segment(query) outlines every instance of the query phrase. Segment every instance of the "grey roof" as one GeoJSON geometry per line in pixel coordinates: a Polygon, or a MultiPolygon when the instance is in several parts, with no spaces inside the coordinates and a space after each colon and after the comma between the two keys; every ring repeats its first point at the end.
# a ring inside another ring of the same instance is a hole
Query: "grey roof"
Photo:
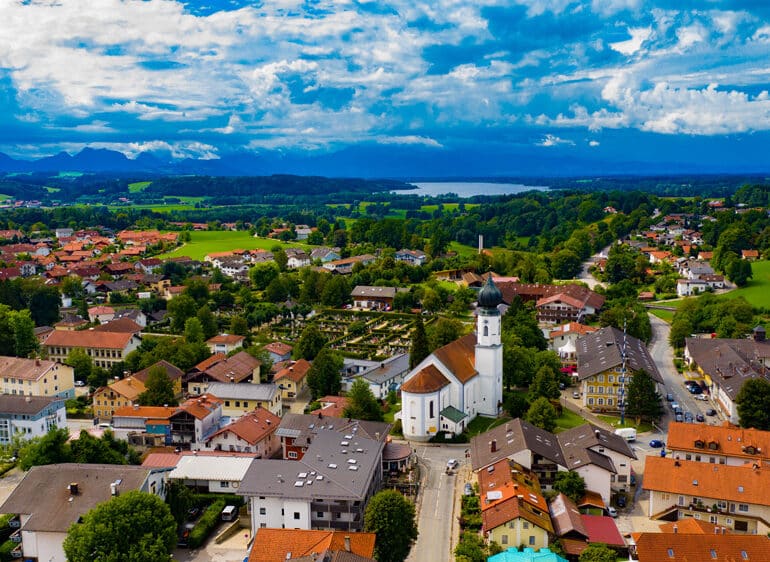
{"type": "MultiPolygon", "coordinates": [[[[623,362],[621,350],[624,342],[624,336],[623,332],[613,327],[607,327],[581,337],[576,341],[578,369],[578,378],[582,380],[610,369],[619,368],[623,362]]],[[[625,335],[626,368],[628,373],[643,369],[658,383],[663,383],[662,378],[650,354],[642,341],[634,337],[625,335]]]]}
{"type": "Polygon", "coordinates": [[[355,500],[364,500],[376,471],[381,469],[381,458],[384,442],[363,437],[362,432],[352,432],[342,435],[334,429],[326,429],[315,432],[301,460],[285,460],[255,459],[247,471],[237,493],[247,496],[267,496],[288,499],[311,500],[315,498],[329,498],[355,500]]]}
{"type": "Polygon", "coordinates": [[[372,297],[393,298],[395,295],[397,290],[395,287],[365,286],[360,285],[355,287],[351,293],[351,297],[372,297]]]}
{"type": "Polygon", "coordinates": [[[409,371],[409,354],[400,354],[388,359],[365,371],[361,376],[371,382],[377,384],[385,383],[398,376],[403,375],[409,371]]]}
{"type": "Polygon", "coordinates": [[[111,498],[110,484],[119,480],[118,491],[141,490],[152,470],[138,466],[67,463],[32,467],[0,508],[0,513],[9,514],[26,514],[31,516],[22,527],[22,531],[52,532],[65,533],[79,518],[98,504],[107,501],[111,498]],[[71,496],[68,486],[72,483],[77,483],[78,493],[71,496]]]}
{"type": "Polygon", "coordinates": [[[277,385],[273,384],[232,383],[211,382],[206,388],[206,392],[223,399],[241,399],[261,401],[271,401],[275,396],[278,391],[277,385]]]}
{"type": "Polygon", "coordinates": [[[390,424],[383,422],[357,420],[342,418],[326,417],[321,414],[301,414],[287,413],[282,417],[280,425],[276,433],[279,437],[290,437],[297,438],[301,436],[306,440],[312,440],[313,435],[328,430],[347,435],[353,432],[359,436],[384,443],[389,433],[390,424]]]}
{"type": "Polygon", "coordinates": [[[517,418],[474,437],[471,441],[471,457],[473,470],[479,470],[525,450],[529,450],[561,466],[566,466],[560,445],[554,434],[539,428],[523,420],[517,418]],[[494,440],[496,451],[492,453],[490,443],[494,440]]]}
{"type": "Polygon", "coordinates": [[[770,380],[766,370],[762,365],[762,361],[770,357],[770,341],[756,341],[752,339],[729,339],[685,338],[685,346],[691,359],[734,401],[745,381],[755,378],[764,378],[770,380]]]}
{"type": "Polygon", "coordinates": [[[64,399],[60,398],[39,396],[29,396],[0,394],[0,415],[7,414],[35,415],[42,411],[55,402],[60,401],[63,403],[64,399]]]}
{"type": "Polygon", "coordinates": [[[635,454],[625,439],[618,435],[592,424],[588,423],[574,428],[569,429],[557,435],[557,438],[563,449],[570,446],[578,446],[582,448],[599,448],[603,447],[614,451],[633,459],[637,458],[635,454]]]}

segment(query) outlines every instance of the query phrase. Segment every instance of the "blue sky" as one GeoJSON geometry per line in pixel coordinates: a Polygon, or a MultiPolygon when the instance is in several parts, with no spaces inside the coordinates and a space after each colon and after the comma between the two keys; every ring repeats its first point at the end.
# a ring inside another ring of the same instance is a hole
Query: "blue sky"
{"type": "Polygon", "coordinates": [[[711,162],[717,158],[753,168],[763,168],[770,124],[770,3],[763,0],[590,0],[397,0],[386,2],[359,0],[172,1],[168,0],[4,0],[0,8],[0,152],[30,158],[90,147],[116,149],[133,158],[146,151],[172,158],[216,159],[233,152],[304,154],[317,155],[363,146],[402,151],[414,146],[428,157],[487,146],[498,155],[513,147],[529,154],[600,161],[616,159],[650,162],[685,160],[711,162]]]}

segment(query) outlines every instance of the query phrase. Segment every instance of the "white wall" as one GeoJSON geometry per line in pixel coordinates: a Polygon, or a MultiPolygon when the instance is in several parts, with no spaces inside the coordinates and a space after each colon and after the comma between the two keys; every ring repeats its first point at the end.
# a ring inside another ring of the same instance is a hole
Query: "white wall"
{"type": "Polygon", "coordinates": [[[311,522],[310,503],[303,500],[284,500],[280,498],[267,497],[262,500],[255,496],[251,498],[252,522],[253,532],[257,532],[263,523],[268,528],[310,529],[311,522]],[[299,513],[299,519],[294,519],[294,512],[299,513]],[[266,513],[262,515],[259,508],[264,508],[266,513]]]}

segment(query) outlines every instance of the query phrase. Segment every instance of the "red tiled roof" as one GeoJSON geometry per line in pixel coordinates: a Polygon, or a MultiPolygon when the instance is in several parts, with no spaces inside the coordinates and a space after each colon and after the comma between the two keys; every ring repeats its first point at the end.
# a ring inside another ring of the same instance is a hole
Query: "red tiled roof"
{"type": "Polygon", "coordinates": [[[295,382],[298,382],[305,378],[311,366],[309,362],[304,359],[300,359],[287,367],[276,373],[273,380],[276,381],[283,378],[287,378],[295,382]]]}
{"type": "Polygon", "coordinates": [[[724,562],[750,561],[757,562],[765,562],[770,560],[770,539],[763,535],[705,535],[673,533],[641,533],[636,540],[637,559],[641,562],[703,562],[707,561],[724,562]]]}
{"type": "Polygon", "coordinates": [[[265,528],[257,529],[249,557],[247,562],[278,562],[286,560],[290,552],[292,558],[297,558],[330,550],[345,550],[346,538],[349,538],[351,552],[360,556],[371,558],[374,552],[375,534],[371,533],[325,530],[278,529],[265,528]]]}
{"type": "Polygon", "coordinates": [[[617,527],[614,519],[607,516],[601,516],[581,514],[581,518],[589,536],[588,542],[593,543],[603,543],[609,546],[614,546],[625,547],[625,542],[617,527]]]}
{"type": "Polygon", "coordinates": [[[225,334],[221,334],[208,339],[206,342],[208,344],[235,344],[242,341],[246,338],[244,336],[236,335],[225,334]]]}
{"type": "Polygon", "coordinates": [[[273,342],[264,346],[264,349],[270,352],[274,353],[278,355],[286,355],[291,353],[293,349],[292,346],[285,343],[279,342],[273,342]]]}
{"type": "Polygon", "coordinates": [[[475,346],[477,340],[475,334],[468,334],[436,350],[433,354],[439,360],[458,378],[461,383],[465,383],[477,374],[475,367],[475,346]]]}
{"type": "Polygon", "coordinates": [[[161,406],[127,406],[117,409],[112,416],[134,417],[148,419],[167,419],[173,415],[177,410],[177,407],[161,406]]]}
{"type": "Polygon", "coordinates": [[[65,330],[55,330],[48,338],[44,344],[48,347],[57,346],[62,347],[85,348],[114,349],[125,349],[134,334],[130,333],[112,332],[101,332],[90,330],[73,331],[65,330]]]}
{"type": "Polygon", "coordinates": [[[220,352],[212,355],[206,359],[197,364],[194,368],[200,371],[206,371],[210,367],[215,364],[225,359],[226,359],[226,354],[220,352]]]}
{"type": "Polygon", "coordinates": [[[450,384],[448,380],[438,369],[435,365],[429,364],[402,384],[401,388],[402,392],[417,394],[425,394],[435,392],[450,384]]]}
{"type": "Polygon", "coordinates": [[[254,445],[276,431],[281,421],[279,417],[264,408],[258,407],[253,411],[245,414],[236,420],[211,435],[207,441],[209,441],[220,435],[231,433],[252,445],[254,445]]]}

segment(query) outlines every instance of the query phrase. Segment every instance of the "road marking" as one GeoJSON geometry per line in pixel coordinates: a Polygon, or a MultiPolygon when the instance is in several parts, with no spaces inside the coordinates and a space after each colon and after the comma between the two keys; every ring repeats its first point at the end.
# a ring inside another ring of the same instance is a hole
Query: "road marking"
{"type": "Polygon", "coordinates": [[[439,484],[437,489],[436,498],[436,506],[434,512],[434,516],[438,518],[441,495],[441,490],[443,482],[443,478],[439,478],[439,484]]]}

